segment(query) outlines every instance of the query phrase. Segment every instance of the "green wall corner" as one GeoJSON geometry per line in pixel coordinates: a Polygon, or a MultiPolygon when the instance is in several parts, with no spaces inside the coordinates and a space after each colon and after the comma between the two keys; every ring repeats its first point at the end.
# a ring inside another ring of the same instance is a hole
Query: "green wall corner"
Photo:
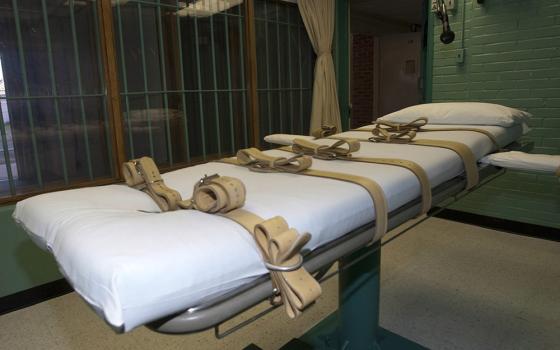
{"type": "Polygon", "coordinates": [[[12,214],[14,210],[14,205],[0,206],[0,267],[0,297],[6,296],[12,294],[28,289],[62,278],[61,274],[58,271],[56,263],[51,255],[37,247],[28,237],[24,230],[18,226],[12,218],[12,214]]]}
{"type": "MultiPolygon", "coordinates": [[[[426,85],[425,98],[426,102],[467,101],[477,101],[501,104],[528,111],[534,115],[530,123],[531,131],[523,138],[536,144],[533,153],[560,154],[560,7],[557,1],[543,0],[486,1],[482,5],[473,0],[458,0],[456,4],[456,9],[450,13],[450,24],[457,37],[452,44],[445,45],[440,42],[441,24],[430,11],[429,17],[426,70],[426,85]],[[464,48],[464,63],[457,62],[457,53],[464,48]]],[[[452,206],[453,209],[494,217],[556,228],[560,228],[560,182],[554,176],[508,170],[507,174],[475,191],[452,206]]]]}

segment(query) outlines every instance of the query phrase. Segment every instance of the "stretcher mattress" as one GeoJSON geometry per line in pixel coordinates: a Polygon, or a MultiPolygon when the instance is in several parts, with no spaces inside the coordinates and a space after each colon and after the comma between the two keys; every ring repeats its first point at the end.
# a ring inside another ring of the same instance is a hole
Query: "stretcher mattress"
{"type": "MultiPolygon", "coordinates": [[[[13,215],[35,241],[54,255],[61,271],[79,294],[110,324],[125,331],[154,320],[189,308],[257,278],[267,272],[253,239],[241,226],[223,217],[191,210],[157,213],[158,208],[148,195],[123,184],[116,184],[43,194],[19,202],[13,215]]],[[[305,249],[314,249],[374,220],[374,210],[370,195],[361,186],[336,180],[283,173],[257,173],[234,165],[212,162],[162,174],[166,184],[179,191],[184,198],[190,198],[194,183],[206,174],[217,174],[237,177],[245,183],[247,190],[246,208],[264,218],[282,215],[298,232],[311,232],[312,238],[305,249]]],[[[356,174],[373,179],[379,183],[386,194],[389,210],[393,210],[420,196],[420,188],[417,178],[405,168],[356,162],[315,160],[311,168],[356,174]]],[[[358,156],[403,158],[415,161],[425,169],[433,187],[462,173],[462,160],[453,152],[446,149],[408,145],[363,143],[358,156]]],[[[447,139],[466,143],[479,159],[491,151],[492,145],[486,136],[471,132],[427,132],[419,134],[418,138],[447,139]]],[[[503,147],[521,137],[522,129],[518,126],[508,128],[487,126],[483,128],[494,133],[503,147]]],[[[286,156],[291,153],[271,149],[268,154],[286,156]]],[[[340,135],[351,136],[357,132],[348,132],[340,135]]]]}

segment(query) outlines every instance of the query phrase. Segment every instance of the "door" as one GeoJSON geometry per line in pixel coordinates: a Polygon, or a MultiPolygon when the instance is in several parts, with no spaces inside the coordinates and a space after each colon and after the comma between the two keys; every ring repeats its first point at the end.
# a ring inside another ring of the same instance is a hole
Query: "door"
{"type": "Polygon", "coordinates": [[[422,99],[421,78],[421,67],[422,35],[421,31],[408,33],[385,35],[379,37],[379,55],[380,63],[379,82],[377,94],[378,98],[379,117],[403,108],[421,103],[422,99]]]}

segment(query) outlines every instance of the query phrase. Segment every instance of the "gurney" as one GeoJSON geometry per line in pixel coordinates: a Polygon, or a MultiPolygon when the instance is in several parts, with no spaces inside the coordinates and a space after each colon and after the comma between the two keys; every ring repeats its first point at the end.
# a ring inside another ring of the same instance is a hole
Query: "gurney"
{"type": "MultiPolygon", "coordinates": [[[[190,333],[216,326],[274,294],[268,273],[251,238],[242,227],[224,218],[188,210],[160,214],[157,206],[147,195],[121,184],[64,191],[37,196],[18,203],[14,216],[37,244],[53,253],[63,274],[89,305],[118,332],[126,332],[142,324],[163,333],[190,333]]],[[[371,242],[375,228],[374,205],[366,191],[355,184],[283,173],[257,173],[233,165],[213,162],[163,174],[166,183],[188,199],[192,193],[192,184],[209,174],[217,173],[242,179],[248,189],[245,207],[263,217],[282,216],[300,232],[310,232],[311,238],[303,252],[305,269],[309,272],[323,274],[325,267],[371,242]]],[[[363,143],[358,155],[366,157],[389,157],[414,161],[420,164],[427,173],[432,189],[432,207],[463,191],[466,184],[463,165],[458,155],[448,149],[396,144],[363,143]]],[[[314,159],[313,168],[355,174],[373,179],[380,184],[386,195],[389,214],[388,227],[392,229],[421,213],[420,185],[416,177],[408,170],[388,165],[314,159]]],[[[466,144],[478,160],[496,148],[485,135],[466,131],[439,131],[424,133],[417,138],[450,139],[466,144]]],[[[523,133],[522,125],[507,126],[478,126],[494,135],[501,147],[512,145],[523,133]]],[[[498,169],[483,165],[480,169],[480,181],[496,173],[498,169]]],[[[358,137],[359,131],[351,131],[335,135],[343,138],[358,137]]],[[[274,156],[288,156],[288,152],[276,149],[265,153],[274,156]]],[[[316,142],[333,142],[321,139],[316,142]]]]}

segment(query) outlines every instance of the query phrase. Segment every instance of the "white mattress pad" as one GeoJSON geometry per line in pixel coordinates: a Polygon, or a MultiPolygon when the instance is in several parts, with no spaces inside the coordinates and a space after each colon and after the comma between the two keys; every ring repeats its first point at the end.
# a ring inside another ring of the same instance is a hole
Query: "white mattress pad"
{"type": "MultiPolygon", "coordinates": [[[[127,331],[145,323],[191,307],[267,273],[253,239],[241,226],[225,218],[192,210],[156,213],[158,208],[148,195],[123,184],[117,184],[43,194],[18,202],[13,216],[39,245],[52,252],[62,272],[77,292],[111,325],[127,331]]],[[[184,198],[190,198],[194,183],[204,176],[216,173],[241,178],[247,189],[246,209],[264,218],[282,215],[298,232],[308,232],[313,236],[306,248],[313,249],[374,220],[373,202],[367,191],[358,185],[335,180],[283,173],[258,173],[232,165],[212,162],[162,174],[166,184],[179,191],[184,198]]],[[[384,191],[391,211],[420,196],[420,188],[417,178],[409,171],[399,167],[355,162],[314,160],[312,168],[360,175],[377,181],[384,191]]],[[[392,157],[415,161],[425,169],[433,187],[463,173],[462,160],[452,151],[440,148],[394,144],[378,144],[364,142],[357,156],[392,157]]],[[[479,159],[491,151],[492,144],[485,135],[471,132],[427,132],[419,134],[418,138],[445,139],[466,143],[479,159]]],[[[518,139],[522,133],[521,127],[483,126],[504,146],[518,139]]],[[[272,149],[268,154],[286,156],[291,154],[272,149]]],[[[339,134],[350,138],[356,131],[339,134]]]]}

